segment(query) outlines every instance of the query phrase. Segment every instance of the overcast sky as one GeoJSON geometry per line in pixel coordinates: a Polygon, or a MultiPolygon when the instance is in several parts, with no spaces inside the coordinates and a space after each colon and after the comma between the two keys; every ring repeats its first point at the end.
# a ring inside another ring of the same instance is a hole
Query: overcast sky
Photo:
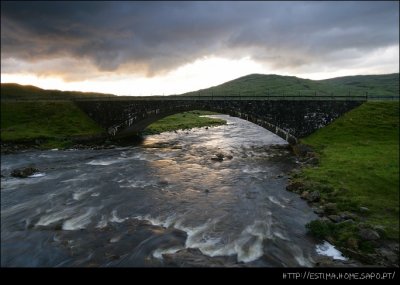
{"type": "Polygon", "coordinates": [[[209,87],[251,73],[291,75],[306,78],[319,79],[358,74],[379,74],[399,72],[399,1],[353,2],[261,2],[68,2],[9,2],[1,1],[1,81],[35,85],[44,88],[52,89],[94,91],[128,95],[142,95],[179,93],[209,87]]]}

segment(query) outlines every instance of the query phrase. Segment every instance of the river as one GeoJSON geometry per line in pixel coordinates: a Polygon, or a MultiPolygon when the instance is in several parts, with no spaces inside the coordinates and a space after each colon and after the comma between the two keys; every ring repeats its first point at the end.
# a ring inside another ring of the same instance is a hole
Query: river
{"type": "Polygon", "coordinates": [[[198,128],[187,131],[168,132],[158,135],[147,136],[141,145],[100,150],[52,150],[3,155],[1,162],[1,265],[7,267],[48,267],[96,267],[100,266],[115,267],[187,266],[250,267],[314,266],[318,248],[316,241],[307,235],[305,224],[317,218],[308,205],[298,195],[284,190],[288,180],[288,173],[296,164],[296,159],[284,146],[286,142],[265,129],[240,119],[222,115],[215,115],[228,121],[227,125],[210,128],[198,128]],[[41,172],[29,178],[14,178],[9,175],[14,168],[35,165],[41,172]],[[224,155],[222,162],[216,158],[219,152],[224,155]]]}

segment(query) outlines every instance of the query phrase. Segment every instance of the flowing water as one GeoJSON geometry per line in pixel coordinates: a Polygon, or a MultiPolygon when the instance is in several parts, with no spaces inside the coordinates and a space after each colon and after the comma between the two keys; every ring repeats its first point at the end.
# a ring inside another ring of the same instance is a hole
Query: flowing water
{"type": "Polygon", "coordinates": [[[295,158],[283,147],[286,142],[265,129],[245,121],[227,116],[217,115],[229,121],[227,125],[207,129],[200,128],[148,136],[140,146],[98,150],[37,151],[2,156],[1,201],[1,266],[225,266],[313,266],[317,253],[315,241],[306,235],[305,223],[318,218],[299,196],[285,190],[287,174],[295,165],[295,158]],[[42,171],[29,178],[15,178],[10,176],[11,170],[31,164],[42,171]],[[222,162],[217,159],[219,152],[225,156],[222,162]]]}

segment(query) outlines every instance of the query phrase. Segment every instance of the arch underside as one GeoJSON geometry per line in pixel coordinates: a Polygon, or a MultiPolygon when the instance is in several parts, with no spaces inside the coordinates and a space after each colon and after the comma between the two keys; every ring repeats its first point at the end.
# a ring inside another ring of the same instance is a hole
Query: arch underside
{"type": "Polygon", "coordinates": [[[113,136],[115,138],[125,138],[131,136],[137,135],[147,127],[153,123],[166,117],[180,113],[185,112],[197,110],[214,112],[240,118],[258,125],[268,130],[277,135],[291,144],[296,144],[298,140],[295,136],[289,133],[289,131],[283,129],[271,123],[259,118],[256,116],[231,110],[229,111],[224,111],[219,108],[215,108],[209,107],[194,106],[192,107],[184,108],[180,108],[174,111],[158,113],[154,112],[155,114],[147,117],[134,123],[129,124],[129,119],[123,123],[128,125],[124,128],[117,131],[113,136]]]}

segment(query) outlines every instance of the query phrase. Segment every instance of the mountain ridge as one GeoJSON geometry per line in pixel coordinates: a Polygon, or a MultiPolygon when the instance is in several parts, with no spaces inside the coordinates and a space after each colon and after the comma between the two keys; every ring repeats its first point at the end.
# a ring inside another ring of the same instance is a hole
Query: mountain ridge
{"type": "MultiPolygon", "coordinates": [[[[374,96],[399,96],[399,73],[395,73],[378,75],[360,75],[337,77],[328,79],[318,80],[305,79],[294,76],[288,76],[273,74],[260,74],[256,73],[243,76],[223,83],[219,85],[180,94],[178,95],[201,96],[257,96],[280,95],[287,96],[314,95],[314,94],[331,96],[334,95],[364,95],[368,94],[374,96]]],[[[15,83],[1,83],[1,99],[71,99],[79,97],[94,96],[117,96],[112,94],[90,92],[50,90],[44,89],[31,85],[22,85],[15,83]]]]}

